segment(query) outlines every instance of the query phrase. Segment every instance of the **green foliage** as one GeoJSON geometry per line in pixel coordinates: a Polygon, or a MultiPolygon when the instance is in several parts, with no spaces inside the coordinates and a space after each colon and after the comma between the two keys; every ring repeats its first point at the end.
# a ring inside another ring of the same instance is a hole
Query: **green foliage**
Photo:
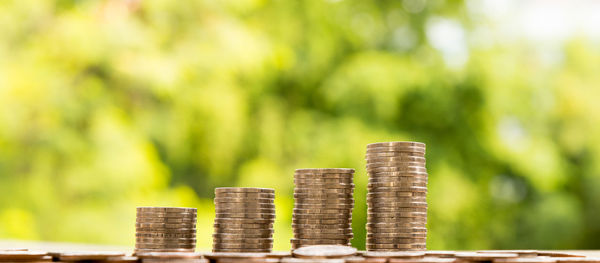
{"type": "Polygon", "coordinates": [[[468,62],[460,69],[447,66],[444,56],[427,42],[426,26],[433,19],[443,17],[457,21],[468,31],[470,20],[461,1],[431,1],[419,12],[411,13],[410,1],[241,0],[231,1],[68,1],[10,0],[0,2],[0,192],[0,237],[132,245],[136,205],[198,206],[198,246],[205,249],[210,248],[213,214],[213,188],[220,186],[259,186],[277,189],[276,249],[289,249],[294,168],[312,167],[356,167],[355,247],[364,248],[366,180],[364,154],[367,143],[394,140],[417,140],[428,144],[429,194],[429,249],[547,248],[589,248],[598,246],[595,236],[600,233],[600,165],[600,104],[595,101],[600,97],[600,52],[583,40],[573,40],[561,51],[562,59],[555,63],[546,63],[530,44],[497,44],[491,47],[470,46],[468,62]]]}

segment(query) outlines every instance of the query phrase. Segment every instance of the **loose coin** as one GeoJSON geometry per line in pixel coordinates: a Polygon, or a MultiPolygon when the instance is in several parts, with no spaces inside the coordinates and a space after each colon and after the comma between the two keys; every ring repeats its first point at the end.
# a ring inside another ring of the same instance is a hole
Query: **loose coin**
{"type": "Polygon", "coordinates": [[[505,253],[486,253],[466,252],[460,252],[453,255],[458,259],[460,259],[472,261],[492,261],[496,259],[507,258],[517,258],[519,254],[505,253]]]}
{"type": "Polygon", "coordinates": [[[425,254],[424,252],[407,252],[403,251],[391,252],[380,252],[368,251],[362,256],[372,258],[370,257],[377,258],[402,258],[406,259],[410,258],[413,259],[422,258],[426,255],[425,254]]]}
{"type": "Polygon", "coordinates": [[[331,258],[352,256],[357,252],[356,248],[351,247],[347,246],[325,245],[317,245],[313,246],[308,246],[297,249],[292,251],[292,255],[296,257],[305,258],[331,258]]]}
{"type": "Polygon", "coordinates": [[[104,260],[110,257],[114,257],[125,256],[125,253],[121,252],[116,252],[104,251],[100,252],[92,251],[80,251],[78,252],[63,252],[59,253],[58,258],[61,261],[75,261],[98,260],[104,260]]]}

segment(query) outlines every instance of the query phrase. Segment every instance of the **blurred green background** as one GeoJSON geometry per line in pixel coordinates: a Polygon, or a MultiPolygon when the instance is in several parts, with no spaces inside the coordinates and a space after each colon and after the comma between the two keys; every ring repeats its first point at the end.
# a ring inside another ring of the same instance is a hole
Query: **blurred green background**
{"type": "Polygon", "coordinates": [[[598,5],[563,8],[554,1],[553,11],[539,1],[489,1],[393,0],[225,0],[221,1],[125,0],[2,0],[0,4],[0,238],[134,245],[135,206],[164,205],[198,207],[198,250],[209,250],[211,243],[214,186],[255,186],[276,188],[275,250],[289,249],[294,168],[314,167],[355,167],[354,246],[364,249],[366,180],[364,154],[367,143],[410,139],[427,143],[429,182],[429,228],[428,245],[429,249],[596,248],[600,245],[600,54],[598,39],[599,20],[581,20],[598,9],[598,5]]]}

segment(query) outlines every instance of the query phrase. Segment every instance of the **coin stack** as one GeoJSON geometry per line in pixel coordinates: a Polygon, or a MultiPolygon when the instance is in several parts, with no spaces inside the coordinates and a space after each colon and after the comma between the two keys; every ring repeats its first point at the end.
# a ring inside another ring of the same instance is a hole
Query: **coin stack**
{"type": "Polygon", "coordinates": [[[366,162],[366,167],[369,178],[367,200],[368,211],[367,224],[367,251],[373,251],[426,250],[426,240],[427,204],[426,200],[428,176],[425,165],[425,144],[417,142],[385,142],[383,143],[375,143],[367,145],[366,162]]]}
{"type": "Polygon", "coordinates": [[[274,203],[275,193],[274,189],[260,188],[250,188],[224,187],[215,189],[215,200],[214,198],[216,216],[214,223],[213,246],[213,252],[271,252],[273,241],[272,237],[273,231],[273,225],[275,217],[275,207],[274,203]]]}
{"type": "Polygon", "coordinates": [[[136,252],[194,252],[196,244],[196,226],[197,208],[165,207],[138,207],[136,217],[136,252]]]}
{"type": "Polygon", "coordinates": [[[320,168],[315,169],[296,169],[294,176],[295,185],[294,194],[295,206],[293,212],[293,221],[292,225],[294,236],[291,243],[293,249],[314,245],[349,245],[353,236],[351,224],[352,220],[352,212],[354,204],[353,194],[354,186],[353,181],[354,169],[342,168],[320,168]]]}

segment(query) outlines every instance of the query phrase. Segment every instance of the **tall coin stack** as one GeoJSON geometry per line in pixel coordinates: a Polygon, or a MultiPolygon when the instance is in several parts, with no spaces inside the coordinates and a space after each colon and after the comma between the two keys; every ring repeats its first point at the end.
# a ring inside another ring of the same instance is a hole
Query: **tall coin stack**
{"type": "Polygon", "coordinates": [[[352,212],[354,204],[353,194],[354,186],[353,181],[354,169],[342,168],[323,168],[319,169],[296,169],[294,176],[295,187],[294,192],[295,207],[294,205],[292,225],[294,236],[291,243],[293,249],[313,245],[349,245],[353,236],[352,229],[352,212]]]}
{"type": "Polygon", "coordinates": [[[367,241],[366,246],[368,251],[425,250],[426,246],[427,200],[426,202],[428,176],[425,164],[425,144],[417,142],[386,142],[382,143],[375,143],[367,145],[366,162],[366,167],[369,178],[367,200],[368,211],[367,224],[367,241]]]}
{"type": "Polygon", "coordinates": [[[136,252],[194,252],[196,244],[196,228],[197,208],[163,207],[137,207],[136,212],[136,244],[135,248],[136,252]]]}
{"type": "Polygon", "coordinates": [[[274,189],[262,188],[252,188],[224,187],[215,189],[215,200],[214,198],[216,216],[214,223],[213,246],[213,252],[270,252],[272,248],[273,242],[272,236],[273,232],[273,225],[275,217],[275,207],[274,203],[275,193],[274,189]]]}

